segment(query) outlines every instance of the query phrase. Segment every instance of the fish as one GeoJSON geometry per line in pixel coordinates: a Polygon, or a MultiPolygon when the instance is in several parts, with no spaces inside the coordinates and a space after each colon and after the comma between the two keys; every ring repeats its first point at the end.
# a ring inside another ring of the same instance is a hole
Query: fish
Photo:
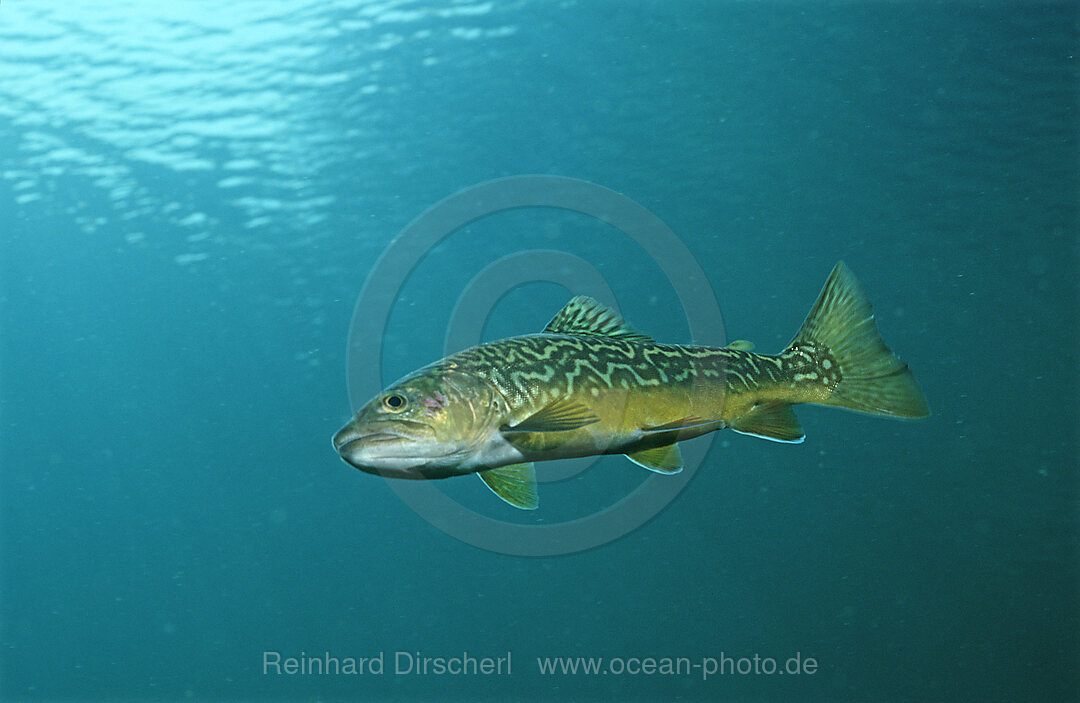
{"type": "Polygon", "coordinates": [[[400,379],[359,409],[348,423],[333,436],[333,446],[344,461],[361,471],[397,479],[428,480],[476,473],[497,497],[517,508],[531,511],[539,506],[534,462],[619,453],[641,467],[662,474],[678,473],[685,466],[678,443],[722,429],[780,442],[799,443],[806,437],[791,406],[802,404],[832,406],[877,416],[912,419],[930,416],[927,401],[907,364],[890,351],[879,334],[868,296],[849,268],[842,261],[837,263],[797,334],[781,353],[774,355],[754,353],[752,343],[740,340],[722,347],[661,344],[630,326],[618,313],[587,296],[573,297],[540,332],[484,343],[447,356],[400,379]]]}

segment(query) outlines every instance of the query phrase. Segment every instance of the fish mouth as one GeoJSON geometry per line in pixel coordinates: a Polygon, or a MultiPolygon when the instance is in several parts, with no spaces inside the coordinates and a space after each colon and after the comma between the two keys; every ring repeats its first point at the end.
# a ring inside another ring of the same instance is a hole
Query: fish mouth
{"type": "Polygon", "coordinates": [[[385,428],[375,428],[368,430],[361,430],[353,426],[347,426],[333,436],[333,445],[343,460],[350,465],[362,471],[389,477],[415,479],[425,479],[424,470],[434,464],[441,464],[457,453],[429,438],[423,438],[385,428]]]}
{"type": "Polygon", "coordinates": [[[385,432],[377,432],[370,434],[361,436],[347,441],[339,447],[339,451],[346,448],[350,445],[356,442],[363,442],[373,444],[383,442],[407,440],[407,438],[401,435],[385,432]]]}
{"type": "Polygon", "coordinates": [[[375,444],[388,442],[416,440],[416,438],[388,428],[379,428],[367,430],[360,429],[351,424],[346,426],[334,435],[332,441],[335,448],[340,454],[349,446],[359,442],[363,442],[375,444]]]}
{"type": "Polygon", "coordinates": [[[333,436],[333,444],[335,448],[347,461],[350,455],[355,454],[360,450],[373,449],[379,447],[387,448],[394,445],[410,441],[411,438],[401,434],[385,431],[376,431],[365,433],[360,433],[350,428],[345,428],[333,436]]]}

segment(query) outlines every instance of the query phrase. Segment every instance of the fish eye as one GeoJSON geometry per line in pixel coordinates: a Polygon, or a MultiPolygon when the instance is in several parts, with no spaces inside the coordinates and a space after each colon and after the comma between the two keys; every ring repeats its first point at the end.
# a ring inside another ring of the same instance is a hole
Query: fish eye
{"type": "Polygon", "coordinates": [[[402,394],[392,393],[383,398],[382,404],[385,409],[391,412],[400,412],[406,408],[407,400],[402,394]]]}

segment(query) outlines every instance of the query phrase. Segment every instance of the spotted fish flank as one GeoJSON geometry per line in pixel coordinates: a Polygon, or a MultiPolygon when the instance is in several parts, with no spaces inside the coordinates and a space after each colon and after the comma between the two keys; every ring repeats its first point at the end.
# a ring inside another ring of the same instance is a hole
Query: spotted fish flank
{"type": "Polygon", "coordinates": [[[630,327],[618,314],[587,297],[574,297],[540,333],[501,340],[465,349],[406,376],[363,407],[334,438],[334,446],[348,463],[364,471],[398,478],[427,479],[477,473],[498,496],[517,508],[532,509],[538,505],[532,461],[621,453],[635,463],[658,473],[675,473],[683,467],[677,442],[724,428],[777,441],[800,442],[804,436],[791,406],[802,403],[838,406],[867,413],[906,418],[927,417],[926,402],[908,367],[888,350],[876,329],[869,300],[843,262],[836,266],[798,334],[780,355],[755,354],[751,343],[740,340],[722,348],[661,344],[630,327]]]}

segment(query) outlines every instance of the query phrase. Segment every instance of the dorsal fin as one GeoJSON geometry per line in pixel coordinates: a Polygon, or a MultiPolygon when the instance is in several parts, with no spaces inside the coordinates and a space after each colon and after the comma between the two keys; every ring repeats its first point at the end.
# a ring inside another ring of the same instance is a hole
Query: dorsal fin
{"type": "Polygon", "coordinates": [[[544,333],[576,335],[596,335],[628,340],[651,342],[652,338],[638,332],[628,325],[619,314],[588,296],[576,296],[562,308],[544,329],[544,333]]]}

